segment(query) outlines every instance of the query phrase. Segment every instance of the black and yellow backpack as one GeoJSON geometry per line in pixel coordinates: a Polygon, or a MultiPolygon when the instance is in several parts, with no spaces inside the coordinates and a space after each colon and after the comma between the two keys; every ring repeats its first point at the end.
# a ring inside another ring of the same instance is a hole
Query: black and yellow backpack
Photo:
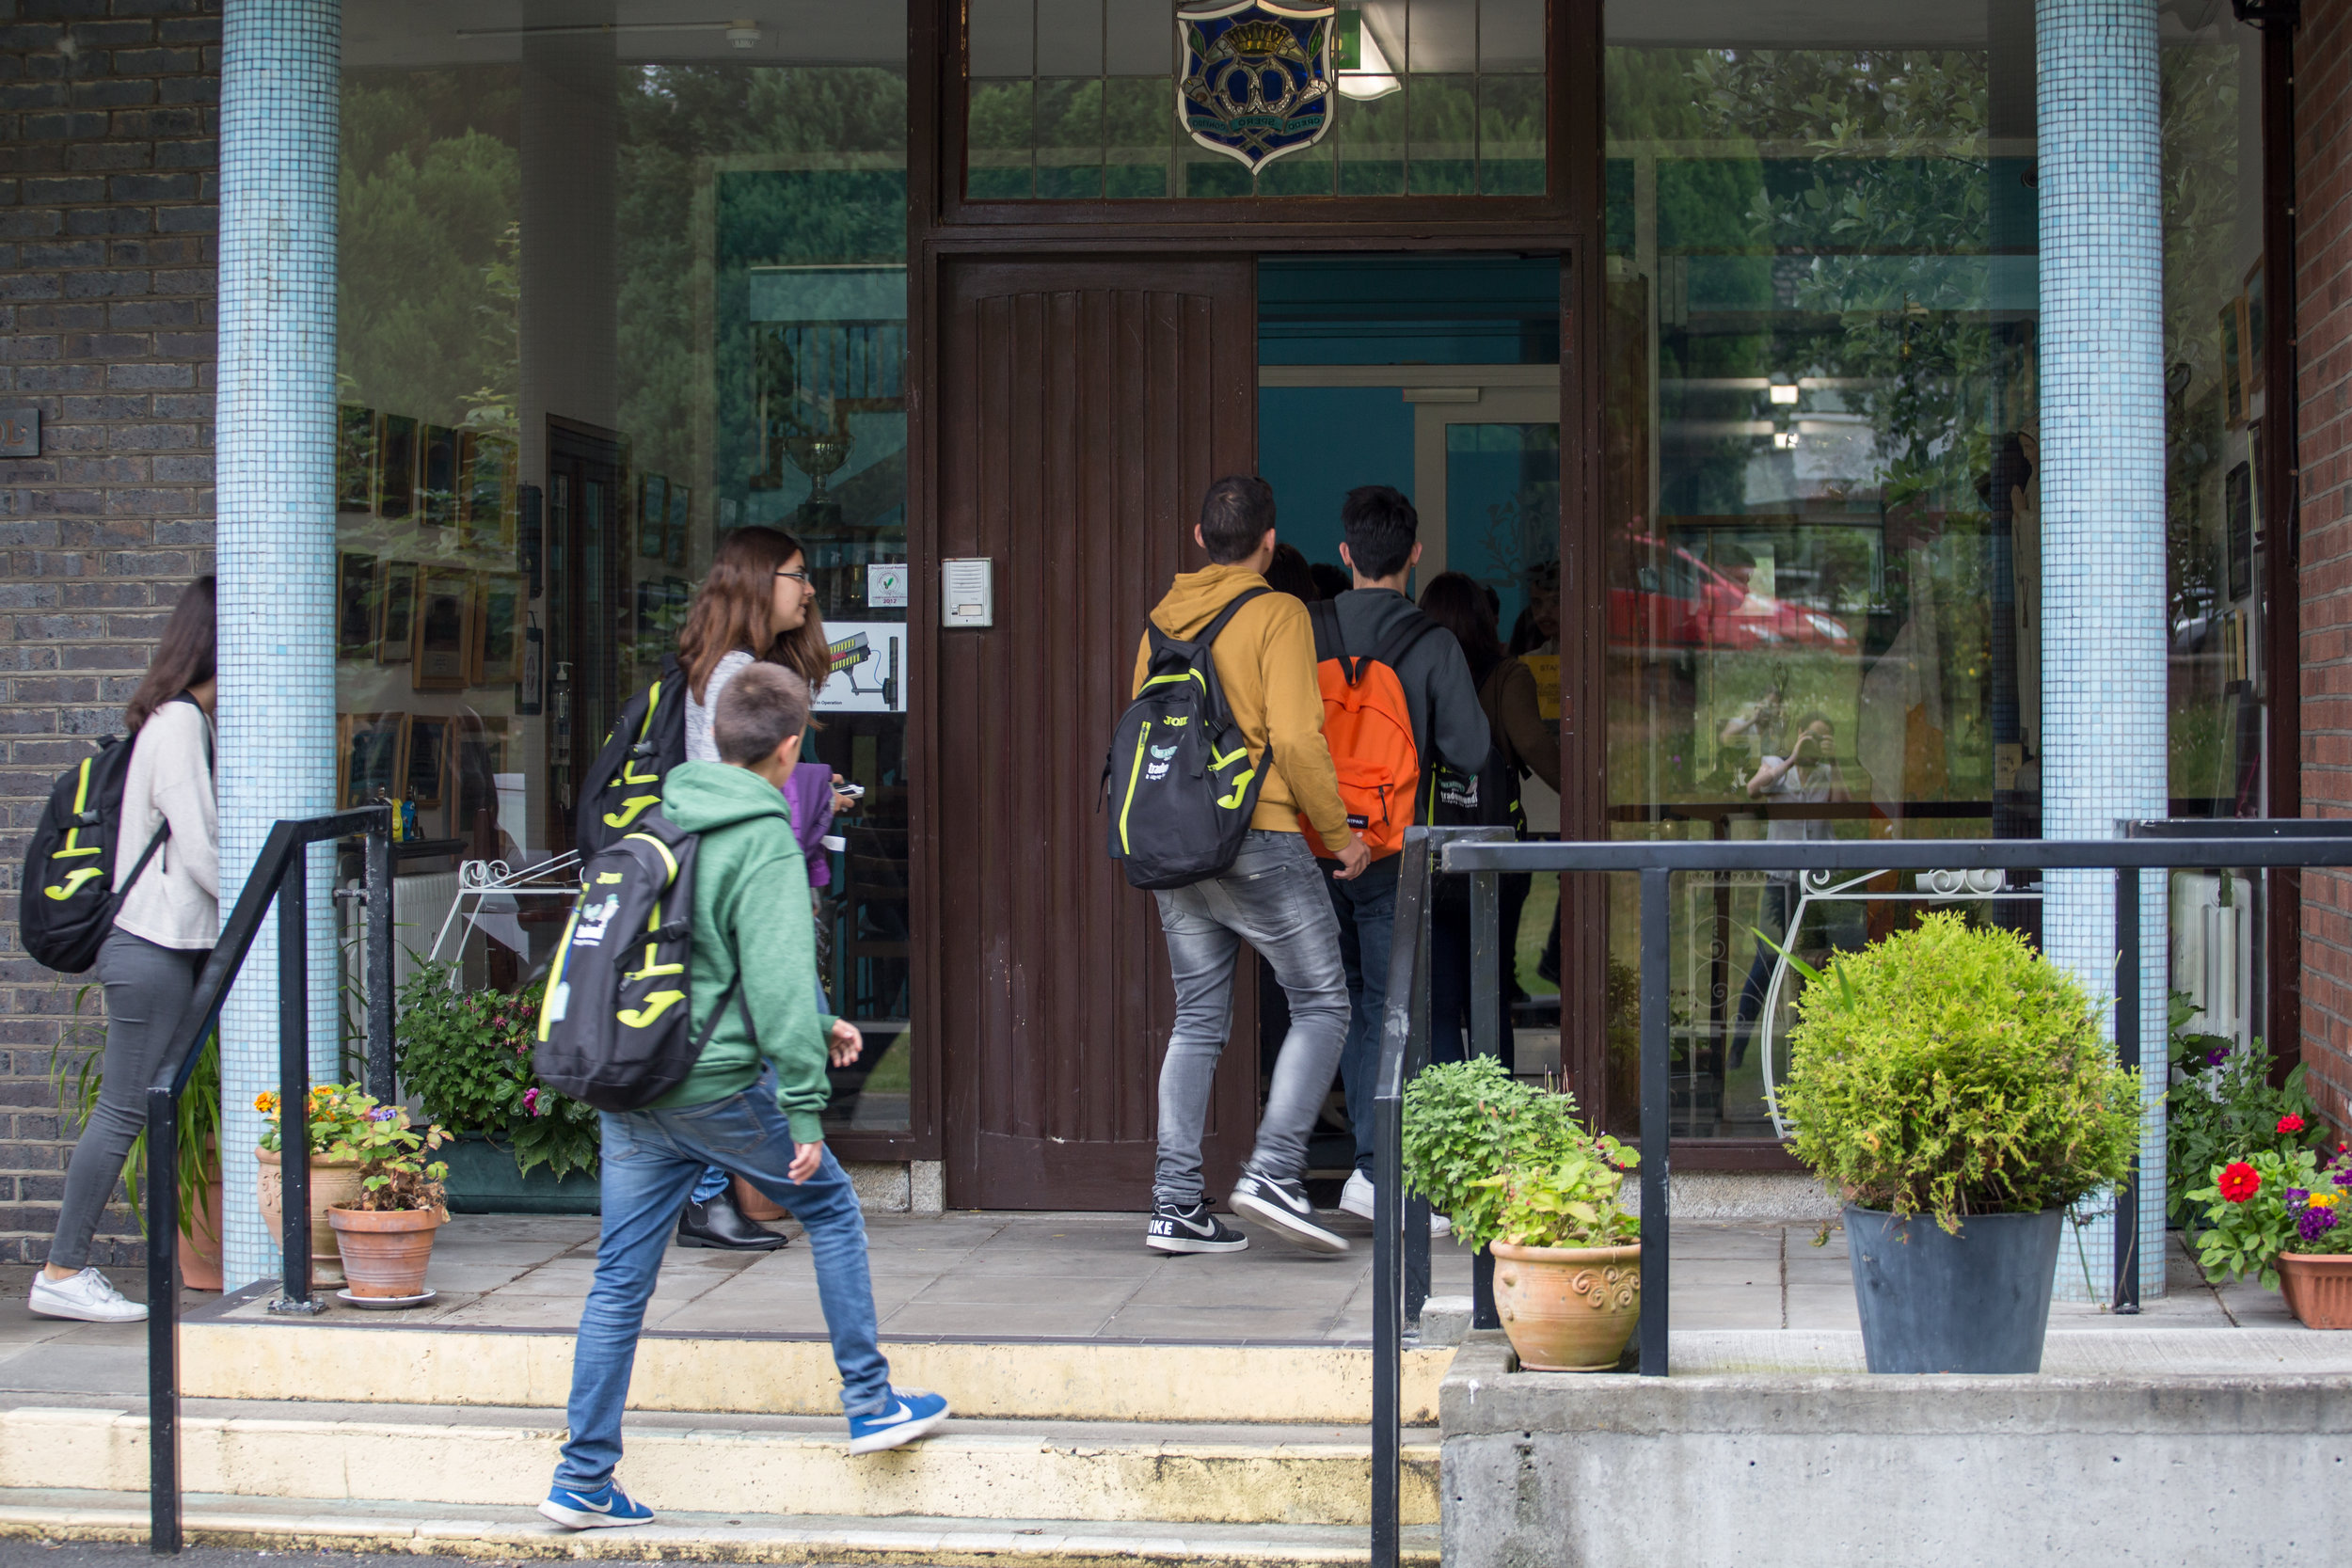
{"type": "Polygon", "coordinates": [[[576,814],[575,847],[583,864],[618,840],[659,803],[665,774],[685,761],[685,713],[688,692],[685,672],[674,655],[665,655],[659,678],[627,705],[585,776],[576,814]]]}

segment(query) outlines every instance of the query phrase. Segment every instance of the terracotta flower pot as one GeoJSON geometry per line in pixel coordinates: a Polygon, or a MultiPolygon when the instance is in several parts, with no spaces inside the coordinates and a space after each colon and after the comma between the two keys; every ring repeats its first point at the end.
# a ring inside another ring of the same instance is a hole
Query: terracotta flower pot
{"type": "Polygon", "coordinates": [[[731,1180],[733,1196],[738,1210],[749,1220],[763,1223],[783,1220],[789,1217],[787,1210],[770,1199],[750,1182],[740,1176],[733,1176],[731,1180]]]}
{"type": "Polygon", "coordinates": [[[192,1227],[181,1230],[177,1240],[178,1268],[181,1285],[186,1289],[217,1292],[223,1289],[223,1181],[217,1160],[212,1163],[213,1176],[199,1194],[192,1209],[192,1227]]]}
{"type": "Polygon", "coordinates": [[[2296,1319],[2309,1328],[2326,1330],[2352,1328],[2352,1255],[2308,1255],[2281,1251],[2276,1259],[2282,1296],[2296,1319]]]}
{"type": "MultiPolygon", "coordinates": [[[[346,1282],[336,1233],[326,1220],[329,1209],[353,1202],[360,1192],[362,1161],[327,1161],[314,1156],[309,1164],[309,1194],[312,1284],[338,1288],[346,1282]]],[[[282,1248],[283,1240],[281,1161],[278,1151],[258,1150],[260,1205],[271,1237],[282,1248]]]]}
{"type": "Polygon", "coordinates": [[[1496,1305],[1506,1333],[1522,1367],[1530,1370],[1580,1371],[1614,1370],[1639,1320],[1641,1290],[1639,1244],[1592,1248],[1523,1247],[1497,1241],[1490,1249],[1496,1262],[1494,1283],[1496,1305]]]}
{"type": "Polygon", "coordinates": [[[329,1210],[326,1218],[339,1239],[350,1292],[358,1297],[387,1298],[414,1296],[422,1292],[436,1231],[449,1218],[444,1209],[377,1212],[338,1207],[329,1210]]]}

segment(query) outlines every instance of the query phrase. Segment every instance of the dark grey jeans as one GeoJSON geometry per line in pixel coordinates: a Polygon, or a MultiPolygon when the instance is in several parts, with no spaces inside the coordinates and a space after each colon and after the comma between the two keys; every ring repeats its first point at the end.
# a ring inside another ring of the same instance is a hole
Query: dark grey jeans
{"type": "Polygon", "coordinates": [[[95,1229],[120,1180],[127,1153],[145,1124],[144,1093],[182,1021],[207,952],[170,949],[117,929],[103,942],[96,965],[108,1009],[102,1091],[70,1160],[57,1227],[47,1257],[51,1265],[78,1270],[87,1264],[95,1229]]]}
{"type": "Polygon", "coordinates": [[[1229,1032],[1237,950],[1244,941],[1271,965],[1288,1001],[1291,1023],[1276,1064],[1248,1170],[1273,1179],[1296,1180],[1305,1174],[1308,1139],[1336,1071],[1349,1022],[1349,998],[1341,960],[1339,927],[1323,878],[1300,833],[1250,830],[1232,866],[1216,879],[1156,894],[1175,986],[1177,1013],[1159,1081],[1159,1143],[1154,1183],[1155,1200],[1188,1206],[1204,1196],[1200,1145],[1216,1069],[1229,1032]]]}

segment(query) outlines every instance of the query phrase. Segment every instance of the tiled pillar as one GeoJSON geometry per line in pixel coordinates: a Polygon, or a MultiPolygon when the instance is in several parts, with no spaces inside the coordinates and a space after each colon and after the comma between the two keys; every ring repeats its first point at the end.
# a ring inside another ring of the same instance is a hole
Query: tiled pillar
{"type": "MultiPolygon", "coordinates": [[[[2040,251],[2040,489],[2043,556],[2043,834],[2049,839],[2107,839],[2119,818],[2164,816],[2167,808],[2164,412],[2157,0],[2037,0],[2039,245],[2040,251]]],[[[2145,1101],[2140,1181],[2141,1292],[2153,1298],[2164,1287],[2165,878],[2142,874],[2140,1001],[2145,1101]]],[[[2111,875],[2101,871],[2050,874],[2043,915],[2045,950],[2101,998],[2114,994],[2117,947],[2111,875]]],[[[2105,1221],[2067,1231],[2057,1277],[2062,1297],[2105,1299],[2112,1277],[2112,1227],[2105,1221]]]]}
{"type": "MultiPolygon", "coordinates": [[[[277,819],[319,815],[334,807],[335,673],[331,610],[335,533],[336,273],[341,0],[226,0],[221,91],[218,389],[215,435],[220,705],[219,784],[224,915],[277,819]]],[[[278,1085],[277,941],[274,924],[259,935],[222,1021],[227,1283],[230,1288],[280,1272],[255,1198],[256,1094],[278,1085]]],[[[315,1083],[332,1078],[337,1056],[333,921],[325,914],[332,850],[320,846],[310,863],[314,918],[309,926],[311,1075],[315,1083]]]]}

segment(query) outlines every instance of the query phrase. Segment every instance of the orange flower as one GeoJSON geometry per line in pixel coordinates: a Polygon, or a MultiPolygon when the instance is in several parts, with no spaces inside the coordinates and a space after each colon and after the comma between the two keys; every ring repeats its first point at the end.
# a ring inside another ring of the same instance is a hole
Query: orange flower
{"type": "Polygon", "coordinates": [[[254,1101],[254,1106],[257,1111],[265,1115],[273,1113],[278,1109],[278,1098],[276,1094],[265,1091],[257,1095],[254,1101]]]}

